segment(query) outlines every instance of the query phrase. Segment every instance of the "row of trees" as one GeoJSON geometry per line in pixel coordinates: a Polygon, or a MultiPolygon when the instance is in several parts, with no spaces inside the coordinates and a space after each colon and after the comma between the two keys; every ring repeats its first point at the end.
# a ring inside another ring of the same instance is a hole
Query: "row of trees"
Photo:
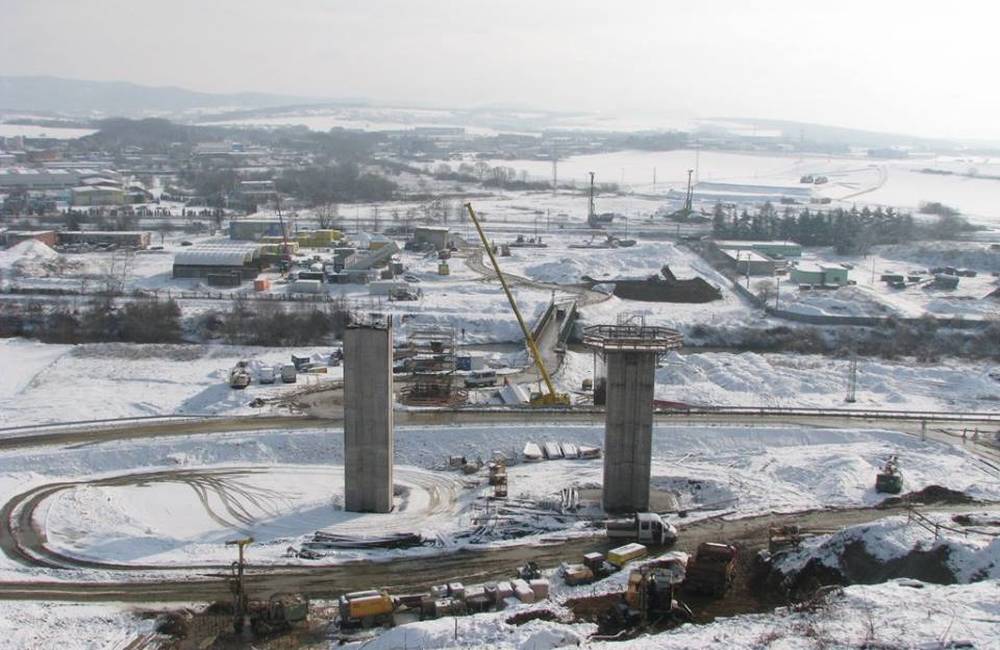
{"type": "Polygon", "coordinates": [[[779,212],[771,203],[766,203],[754,213],[727,208],[717,203],[713,212],[713,234],[716,238],[746,240],[790,240],[806,246],[833,246],[839,254],[865,254],[872,245],[900,243],[920,239],[953,239],[962,233],[974,229],[955,209],[939,204],[925,204],[920,212],[936,217],[928,221],[918,221],[909,213],[898,212],[892,208],[839,208],[827,211],[813,211],[807,208],[796,211],[790,206],[779,212]]]}
{"type": "Polygon", "coordinates": [[[0,323],[0,334],[7,336],[27,336],[51,343],[114,342],[145,343],[173,343],[182,341],[181,309],[175,301],[138,301],[119,304],[111,297],[100,296],[81,308],[65,305],[46,310],[29,310],[30,316],[9,314],[0,323]]]}
{"type": "Polygon", "coordinates": [[[280,192],[296,197],[312,205],[320,205],[335,202],[355,202],[380,201],[392,199],[398,189],[396,183],[381,175],[363,170],[355,162],[334,163],[324,166],[312,166],[299,169],[288,169],[276,182],[276,189],[280,192]]]}
{"type": "Polygon", "coordinates": [[[806,246],[834,246],[839,254],[864,253],[872,245],[904,242],[914,239],[916,228],[912,214],[897,212],[891,208],[836,209],[824,212],[803,209],[797,212],[791,206],[779,213],[769,202],[755,212],[727,210],[720,204],[716,204],[713,215],[713,235],[718,238],[751,240],[758,239],[790,240],[806,246]]]}
{"type": "Polygon", "coordinates": [[[321,344],[331,339],[340,339],[350,320],[350,312],[343,305],[317,306],[307,310],[290,310],[280,303],[267,302],[251,304],[244,299],[236,299],[230,311],[210,314],[203,318],[203,332],[206,336],[222,338],[226,343],[268,346],[292,346],[321,344]]]}

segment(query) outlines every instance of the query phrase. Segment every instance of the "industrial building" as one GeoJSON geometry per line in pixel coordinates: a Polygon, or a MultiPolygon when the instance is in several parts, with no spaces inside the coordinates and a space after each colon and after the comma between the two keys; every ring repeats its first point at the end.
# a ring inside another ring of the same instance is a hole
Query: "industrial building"
{"type": "Polygon", "coordinates": [[[823,286],[843,286],[849,283],[848,271],[845,267],[838,265],[812,264],[801,264],[792,268],[790,272],[790,280],[800,285],[823,286]]]}
{"type": "Polygon", "coordinates": [[[720,248],[720,252],[726,257],[740,275],[761,276],[770,276],[774,275],[779,263],[773,258],[752,249],[738,250],[740,249],[720,248]]]}
{"type": "Polygon", "coordinates": [[[450,234],[448,228],[438,227],[418,226],[414,231],[412,240],[415,246],[433,246],[436,250],[440,251],[448,248],[450,244],[450,234]]]}
{"type": "Polygon", "coordinates": [[[151,239],[150,233],[146,231],[59,231],[58,236],[59,244],[65,245],[113,246],[122,248],[145,249],[149,247],[151,239]]]}
{"type": "Polygon", "coordinates": [[[235,281],[237,285],[244,281],[256,278],[260,271],[260,251],[258,245],[203,245],[178,252],[174,259],[172,278],[204,278],[212,284],[231,286],[235,281]]]}
{"type": "Polygon", "coordinates": [[[4,246],[9,248],[23,241],[32,240],[40,241],[48,246],[53,247],[57,245],[58,240],[58,236],[55,230],[33,231],[25,231],[11,230],[0,233],[3,239],[4,246]]]}
{"type": "Polygon", "coordinates": [[[750,250],[775,259],[801,257],[802,253],[802,246],[794,242],[784,241],[752,241],[730,240],[718,240],[713,242],[717,248],[738,251],[745,251],[750,250]]]}
{"type": "Polygon", "coordinates": [[[391,320],[352,325],[344,332],[344,385],[345,509],[351,512],[368,512],[387,513],[393,509],[393,466],[394,444],[393,415],[393,332],[391,320]]]}
{"type": "Polygon", "coordinates": [[[288,221],[284,222],[284,234],[282,230],[282,221],[278,219],[235,219],[230,221],[229,228],[229,239],[240,241],[256,241],[266,236],[275,237],[292,236],[288,221]]]}
{"type": "Polygon", "coordinates": [[[71,197],[72,205],[77,207],[100,206],[121,205],[125,203],[125,191],[119,187],[114,187],[99,185],[87,185],[85,186],[75,187],[71,189],[71,197]]]}

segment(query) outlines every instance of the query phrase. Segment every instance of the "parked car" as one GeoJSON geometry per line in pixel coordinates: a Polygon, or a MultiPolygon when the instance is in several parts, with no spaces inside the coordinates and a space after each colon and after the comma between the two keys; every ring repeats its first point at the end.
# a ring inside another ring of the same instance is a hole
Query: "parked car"
{"type": "Polygon", "coordinates": [[[295,366],[291,364],[283,365],[280,373],[283,383],[296,383],[297,379],[297,370],[295,366]]]}
{"type": "Polygon", "coordinates": [[[264,366],[258,369],[258,379],[260,384],[273,384],[276,380],[276,373],[274,367],[270,366],[264,366]]]}

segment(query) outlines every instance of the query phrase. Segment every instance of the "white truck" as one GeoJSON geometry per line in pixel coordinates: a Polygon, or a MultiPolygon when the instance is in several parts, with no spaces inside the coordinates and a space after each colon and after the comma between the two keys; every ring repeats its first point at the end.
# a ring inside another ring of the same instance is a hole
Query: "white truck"
{"type": "Polygon", "coordinates": [[[645,513],[637,513],[631,517],[619,519],[611,519],[606,522],[607,537],[613,539],[626,539],[654,545],[671,545],[677,540],[677,528],[672,524],[665,521],[656,513],[645,513]]]}

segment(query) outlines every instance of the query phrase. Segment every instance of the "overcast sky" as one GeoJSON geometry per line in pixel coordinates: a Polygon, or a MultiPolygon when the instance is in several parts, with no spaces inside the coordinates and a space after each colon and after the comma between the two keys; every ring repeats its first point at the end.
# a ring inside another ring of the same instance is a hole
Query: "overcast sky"
{"type": "Polygon", "coordinates": [[[497,104],[629,114],[708,117],[731,116],[788,119],[919,135],[1000,139],[1000,85],[998,81],[1000,4],[994,1],[836,0],[826,2],[725,0],[653,1],[532,0],[528,1],[327,0],[0,0],[0,75],[51,75],[83,79],[120,80],[222,92],[249,90],[327,97],[366,97],[373,100],[451,106],[497,104]]]}

